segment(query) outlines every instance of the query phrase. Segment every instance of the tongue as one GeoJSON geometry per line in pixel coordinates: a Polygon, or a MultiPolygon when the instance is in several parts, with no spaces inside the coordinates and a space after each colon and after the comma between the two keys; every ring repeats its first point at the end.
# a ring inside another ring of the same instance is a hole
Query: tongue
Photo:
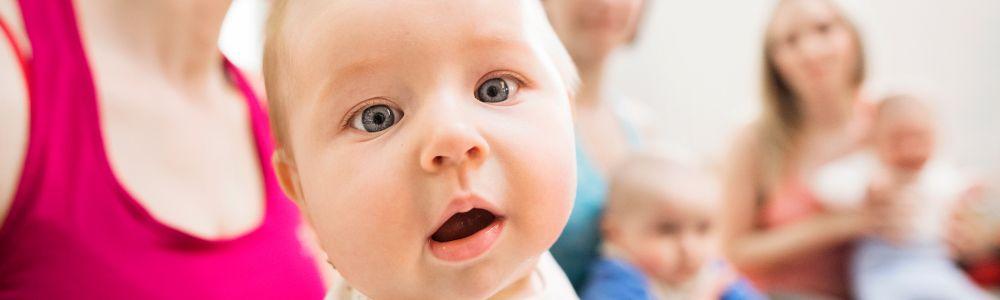
{"type": "Polygon", "coordinates": [[[448,242],[468,237],[492,224],[496,217],[491,213],[482,209],[474,209],[468,212],[455,214],[444,223],[431,237],[435,242],[448,242]]]}

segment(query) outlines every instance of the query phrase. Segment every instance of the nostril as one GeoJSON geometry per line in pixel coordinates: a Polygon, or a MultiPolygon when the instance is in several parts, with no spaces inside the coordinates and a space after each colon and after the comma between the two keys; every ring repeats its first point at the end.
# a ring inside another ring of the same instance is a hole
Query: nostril
{"type": "Polygon", "coordinates": [[[476,160],[478,159],[481,154],[481,150],[478,147],[474,147],[474,148],[469,149],[467,154],[469,158],[469,159],[476,160]]]}
{"type": "Polygon", "coordinates": [[[444,163],[444,159],[446,159],[442,156],[435,156],[432,161],[433,165],[438,166],[443,165],[444,163]]]}

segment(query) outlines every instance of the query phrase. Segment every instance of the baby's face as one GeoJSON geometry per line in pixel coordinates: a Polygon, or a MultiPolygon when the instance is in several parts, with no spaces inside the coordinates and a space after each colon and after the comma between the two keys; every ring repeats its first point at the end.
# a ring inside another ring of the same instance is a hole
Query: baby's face
{"type": "Polygon", "coordinates": [[[914,111],[899,112],[887,117],[883,120],[879,120],[876,126],[875,143],[878,154],[884,162],[890,166],[899,170],[913,172],[920,170],[932,155],[935,147],[935,138],[933,122],[927,112],[912,110],[914,111]]]}
{"type": "Polygon", "coordinates": [[[543,41],[547,27],[539,5],[530,1],[397,1],[292,1],[286,15],[288,89],[287,122],[291,160],[278,160],[284,183],[314,227],[331,262],[352,287],[375,299],[434,298],[444,299],[485,298],[531,273],[539,256],[551,246],[569,218],[575,186],[575,155],[568,89],[543,41]]]}
{"type": "Polygon", "coordinates": [[[651,207],[645,212],[641,212],[630,221],[624,221],[621,233],[621,238],[613,242],[626,249],[636,265],[653,280],[669,284],[680,284],[694,277],[701,269],[713,248],[715,223],[711,216],[711,209],[704,203],[697,203],[707,199],[684,199],[684,201],[663,200],[651,207]]]}

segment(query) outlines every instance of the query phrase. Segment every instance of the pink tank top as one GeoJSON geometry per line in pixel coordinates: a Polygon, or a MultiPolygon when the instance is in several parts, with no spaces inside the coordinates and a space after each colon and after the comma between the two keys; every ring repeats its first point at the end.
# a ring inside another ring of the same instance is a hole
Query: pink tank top
{"type": "MultiPolygon", "coordinates": [[[[752,279],[767,292],[778,292],[814,294],[846,299],[850,297],[848,261],[853,249],[850,241],[796,259],[787,261],[779,270],[764,274],[752,274],[752,279]]],[[[765,202],[759,218],[765,228],[776,228],[800,222],[816,215],[823,213],[825,209],[807,185],[799,176],[791,176],[776,186],[765,202]]],[[[861,94],[853,107],[853,113],[860,118],[859,127],[869,127],[874,120],[875,106],[865,95],[861,94]]]]}
{"type": "Polygon", "coordinates": [[[265,115],[247,83],[230,63],[224,66],[245,96],[264,180],[266,200],[264,220],[259,227],[244,235],[224,240],[205,240],[180,231],[157,221],[121,186],[110,168],[103,145],[95,88],[78,30],[71,0],[21,0],[20,4],[33,55],[30,62],[30,135],[23,169],[10,210],[0,229],[0,299],[322,299],[324,290],[314,258],[303,248],[297,233],[301,220],[295,205],[285,198],[276,183],[269,160],[272,147],[265,115]]]}
{"type": "MultiPolygon", "coordinates": [[[[840,299],[849,299],[847,260],[851,250],[850,242],[842,245],[826,249],[795,259],[788,260],[780,269],[764,274],[749,274],[755,283],[765,291],[770,292],[831,296],[840,299]]],[[[823,212],[823,207],[804,183],[796,177],[792,177],[776,187],[761,211],[761,219],[765,228],[776,228],[800,222],[823,212]]]]}

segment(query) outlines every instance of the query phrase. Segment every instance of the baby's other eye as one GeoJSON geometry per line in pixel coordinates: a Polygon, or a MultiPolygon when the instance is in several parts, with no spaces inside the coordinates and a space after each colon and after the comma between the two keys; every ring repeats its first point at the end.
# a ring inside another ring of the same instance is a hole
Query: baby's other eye
{"type": "Polygon", "coordinates": [[[666,222],[662,223],[656,224],[655,229],[657,234],[664,235],[675,235],[679,233],[681,228],[679,224],[671,222],[666,222]]]}
{"type": "Polygon", "coordinates": [[[795,47],[794,46],[798,43],[799,36],[795,34],[792,34],[787,37],[786,37],[784,41],[786,45],[795,47]]]}
{"type": "Polygon", "coordinates": [[[825,34],[829,32],[832,28],[832,24],[828,23],[827,21],[816,26],[816,31],[822,34],[825,34]]]}
{"type": "Polygon", "coordinates": [[[387,105],[383,104],[376,104],[367,107],[354,115],[350,121],[351,127],[371,133],[382,131],[391,127],[403,116],[402,112],[387,105]]]}
{"type": "Polygon", "coordinates": [[[475,95],[478,100],[487,103],[496,103],[506,101],[517,92],[519,86],[517,81],[511,78],[504,76],[506,77],[498,77],[487,80],[478,86],[475,95]]]}

